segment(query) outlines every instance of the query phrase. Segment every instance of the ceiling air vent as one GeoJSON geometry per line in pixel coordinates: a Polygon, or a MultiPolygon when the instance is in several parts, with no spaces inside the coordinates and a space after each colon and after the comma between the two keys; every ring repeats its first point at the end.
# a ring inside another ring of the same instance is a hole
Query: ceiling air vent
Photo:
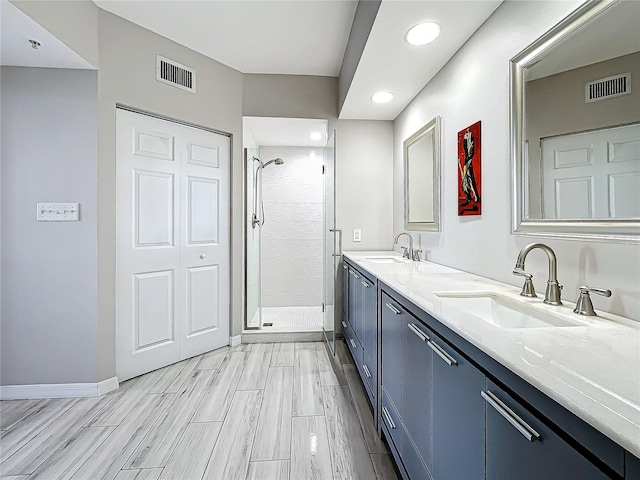
{"type": "Polygon", "coordinates": [[[196,93],[196,74],[195,70],[163,57],[157,54],[157,81],[194,93],[196,93]]]}
{"type": "Polygon", "coordinates": [[[585,102],[588,103],[620,96],[632,93],[631,92],[631,73],[625,73],[589,82],[585,84],[585,102]]]}

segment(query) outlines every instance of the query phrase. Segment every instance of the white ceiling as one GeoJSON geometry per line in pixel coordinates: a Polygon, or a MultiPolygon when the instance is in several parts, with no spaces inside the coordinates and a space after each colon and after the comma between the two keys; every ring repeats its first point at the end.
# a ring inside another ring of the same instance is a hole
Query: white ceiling
{"type": "Polygon", "coordinates": [[[435,75],[502,2],[502,0],[460,1],[383,1],[377,15],[355,75],[340,114],[340,118],[355,119],[393,120],[435,75]],[[426,21],[436,21],[441,27],[441,36],[430,44],[418,47],[409,45],[404,39],[406,32],[415,25],[426,21]],[[393,101],[385,104],[374,104],[370,97],[378,90],[391,91],[394,95],[393,101]]]}
{"type": "Polygon", "coordinates": [[[338,76],[357,4],[355,0],[324,1],[320,0],[291,1],[251,0],[162,1],[144,0],[133,1],[93,0],[99,7],[133,22],[244,73],[319,75],[324,76],[338,76]]]}
{"type": "Polygon", "coordinates": [[[94,69],[89,63],[25,14],[6,0],[0,0],[0,65],[7,66],[39,67],[60,68],[94,69]],[[33,49],[29,41],[31,39],[41,42],[41,46],[37,49],[33,49]]]}

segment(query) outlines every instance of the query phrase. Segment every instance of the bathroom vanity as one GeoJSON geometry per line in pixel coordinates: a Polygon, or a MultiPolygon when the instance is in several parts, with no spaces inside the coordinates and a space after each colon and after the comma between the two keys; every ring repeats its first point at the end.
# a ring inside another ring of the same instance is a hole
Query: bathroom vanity
{"type": "Polygon", "coordinates": [[[573,314],[573,306],[544,305],[542,299],[520,297],[521,289],[433,263],[410,261],[393,252],[354,252],[343,254],[343,334],[366,389],[380,433],[385,435],[402,477],[414,479],[603,478],[640,479],[640,323],[598,311],[597,318],[573,314]]]}

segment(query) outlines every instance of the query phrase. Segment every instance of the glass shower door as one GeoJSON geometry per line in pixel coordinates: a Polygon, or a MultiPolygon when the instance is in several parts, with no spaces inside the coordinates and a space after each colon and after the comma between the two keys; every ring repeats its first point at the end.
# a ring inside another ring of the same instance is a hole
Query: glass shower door
{"type": "Polygon", "coordinates": [[[245,221],[245,229],[246,233],[245,242],[246,267],[245,271],[246,305],[246,322],[245,329],[262,329],[261,289],[261,228],[253,224],[252,219],[256,211],[256,201],[260,192],[260,176],[255,174],[259,163],[253,159],[258,156],[259,152],[258,148],[245,148],[245,177],[246,193],[245,204],[246,208],[245,221]]]}
{"type": "Polygon", "coordinates": [[[325,340],[329,345],[332,352],[335,353],[335,321],[336,317],[335,310],[336,305],[335,298],[335,291],[338,262],[338,236],[340,232],[336,231],[335,216],[335,161],[336,133],[334,129],[323,150],[324,170],[324,249],[323,288],[323,329],[325,340]]]}

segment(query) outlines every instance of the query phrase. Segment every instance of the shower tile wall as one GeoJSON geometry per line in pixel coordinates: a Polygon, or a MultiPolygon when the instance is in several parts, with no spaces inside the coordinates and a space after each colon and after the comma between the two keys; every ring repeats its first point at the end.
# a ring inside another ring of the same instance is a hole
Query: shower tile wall
{"type": "Polygon", "coordinates": [[[271,165],[263,170],[263,195],[265,215],[265,223],[262,229],[262,307],[320,306],[322,302],[323,262],[323,181],[322,170],[323,156],[321,148],[296,147],[260,147],[260,157],[264,163],[278,156],[284,160],[284,165],[271,165]]]}

